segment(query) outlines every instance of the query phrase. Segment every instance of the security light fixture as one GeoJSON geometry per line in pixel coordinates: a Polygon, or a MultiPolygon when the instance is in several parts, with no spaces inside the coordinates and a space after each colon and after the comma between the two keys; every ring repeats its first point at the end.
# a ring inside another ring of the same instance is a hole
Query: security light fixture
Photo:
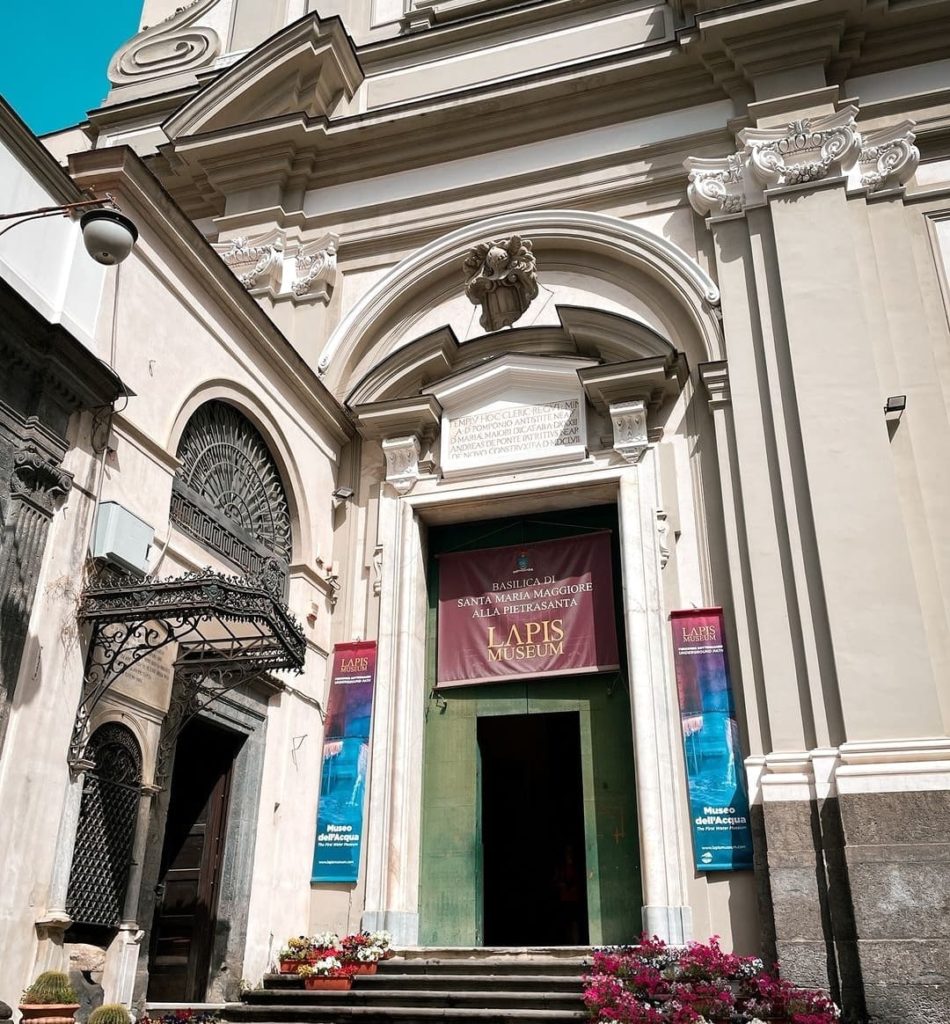
{"type": "Polygon", "coordinates": [[[353,497],[355,492],[352,488],[345,486],[340,486],[332,492],[332,497],[343,502],[349,500],[353,497]]]}
{"type": "Polygon", "coordinates": [[[906,395],[889,396],[885,402],[884,410],[886,419],[899,421],[903,412],[906,407],[906,395]]]}
{"type": "Polygon", "coordinates": [[[71,216],[85,209],[80,221],[85,248],[92,258],[103,265],[114,265],[122,262],[128,255],[138,237],[138,231],[133,222],[118,211],[116,204],[110,195],[58,206],[44,207],[12,213],[0,214],[0,220],[16,219],[14,223],[0,230],[0,236],[22,223],[52,216],[71,216]]]}

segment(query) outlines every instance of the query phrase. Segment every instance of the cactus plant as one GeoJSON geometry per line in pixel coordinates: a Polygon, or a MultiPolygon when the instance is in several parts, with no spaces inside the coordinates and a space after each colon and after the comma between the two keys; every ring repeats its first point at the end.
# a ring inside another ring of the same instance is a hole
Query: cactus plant
{"type": "Polygon", "coordinates": [[[87,1024],[131,1024],[131,1020],[130,1015],[126,1007],[120,1004],[105,1004],[92,1011],[88,1019],[87,1024]]]}
{"type": "Polygon", "coordinates": [[[22,1003],[26,1005],[78,1005],[78,997],[65,973],[53,971],[47,971],[40,974],[30,987],[23,993],[22,1003]]]}

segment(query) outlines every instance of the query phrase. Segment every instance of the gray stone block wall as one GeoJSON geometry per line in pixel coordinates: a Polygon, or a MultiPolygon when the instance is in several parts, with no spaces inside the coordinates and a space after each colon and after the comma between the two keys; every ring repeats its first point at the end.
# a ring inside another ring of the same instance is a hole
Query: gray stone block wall
{"type": "Polygon", "coordinates": [[[766,803],[763,813],[767,866],[767,889],[772,907],[776,947],[783,974],[800,984],[829,988],[848,1021],[869,1021],[875,1024],[932,1024],[950,1020],[950,797],[948,791],[848,795],[810,803],[794,801],[766,803]]]}

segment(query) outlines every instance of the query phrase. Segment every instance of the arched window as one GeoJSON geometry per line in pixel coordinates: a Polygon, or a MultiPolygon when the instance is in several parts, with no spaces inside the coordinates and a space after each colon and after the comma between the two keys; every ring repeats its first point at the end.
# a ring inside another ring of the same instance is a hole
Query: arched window
{"type": "Polygon", "coordinates": [[[223,402],[211,401],[200,407],[189,421],[182,436],[177,454],[182,464],[174,479],[171,512],[171,520],[185,532],[222,555],[247,573],[257,573],[274,557],[285,571],[291,558],[291,527],[288,501],[276,464],[263,438],[253,425],[233,407],[223,402]]]}
{"type": "Polygon", "coordinates": [[[142,779],[142,756],[138,743],[130,730],[121,724],[112,722],[99,727],[90,739],[86,752],[95,766],[85,774],[76,841],[67,897],[67,910],[74,923],[114,928],[121,922],[131,861],[142,779]]]}

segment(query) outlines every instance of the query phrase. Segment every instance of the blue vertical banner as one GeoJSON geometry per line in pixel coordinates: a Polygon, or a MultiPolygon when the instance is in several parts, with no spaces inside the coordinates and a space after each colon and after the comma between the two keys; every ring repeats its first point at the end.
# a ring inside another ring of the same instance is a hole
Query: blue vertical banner
{"type": "Polygon", "coordinates": [[[363,810],[368,764],[372,705],[376,666],[376,642],[355,642],[335,645],[324,735],[323,759],[312,877],[313,882],[357,882],[363,829],[363,810]]]}
{"type": "Polygon", "coordinates": [[[752,868],[752,844],[748,796],[724,641],[722,608],[675,611],[671,613],[674,659],[682,729],[693,838],[695,867],[697,871],[726,871],[752,868]]]}

